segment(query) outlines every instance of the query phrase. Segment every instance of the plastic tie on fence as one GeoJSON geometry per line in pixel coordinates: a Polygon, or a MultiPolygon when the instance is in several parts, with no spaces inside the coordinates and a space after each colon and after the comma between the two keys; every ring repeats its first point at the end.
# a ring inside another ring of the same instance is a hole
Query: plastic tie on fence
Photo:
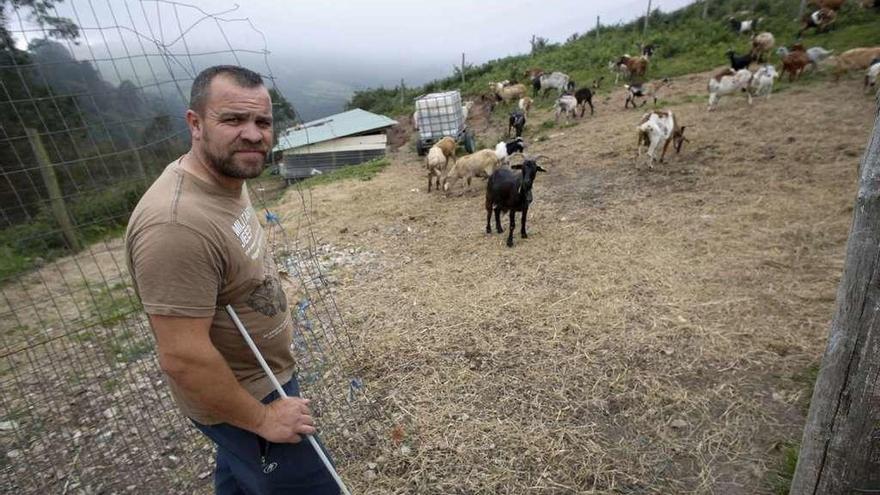
{"type": "Polygon", "coordinates": [[[266,214],[265,215],[267,223],[273,223],[280,224],[280,217],[276,214],[266,210],[266,214]]]}
{"type": "Polygon", "coordinates": [[[356,377],[351,379],[349,383],[349,393],[348,397],[350,403],[356,400],[356,395],[365,388],[362,379],[356,377]]]}

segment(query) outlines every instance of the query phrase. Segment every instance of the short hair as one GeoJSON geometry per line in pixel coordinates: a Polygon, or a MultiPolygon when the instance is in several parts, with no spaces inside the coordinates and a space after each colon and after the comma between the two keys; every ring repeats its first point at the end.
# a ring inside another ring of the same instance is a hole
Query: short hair
{"type": "Polygon", "coordinates": [[[263,78],[257,73],[244,67],[232,65],[217,65],[205,69],[198,74],[194,80],[192,85],[190,97],[189,108],[197,113],[201,115],[205,109],[205,105],[209,96],[209,88],[213,79],[219,75],[225,75],[231,77],[234,82],[241,87],[248,88],[252,88],[263,85],[263,78]]]}

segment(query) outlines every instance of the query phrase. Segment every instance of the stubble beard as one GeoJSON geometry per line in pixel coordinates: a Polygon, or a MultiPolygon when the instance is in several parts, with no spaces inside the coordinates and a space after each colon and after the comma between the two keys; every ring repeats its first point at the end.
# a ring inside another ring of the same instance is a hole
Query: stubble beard
{"type": "Polygon", "coordinates": [[[211,145],[211,141],[206,134],[203,139],[205,145],[203,151],[207,159],[208,163],[215,171],[224,176],[239,179],[250,179],[258,177],[264,171],[266,153],[263,153],[263,159],[258,166],[252,166],[248,164],[237,163],[235,153],[237,146],[233,146],[231,151],[228,151],[222,154],[214,152],[211,145]]]}

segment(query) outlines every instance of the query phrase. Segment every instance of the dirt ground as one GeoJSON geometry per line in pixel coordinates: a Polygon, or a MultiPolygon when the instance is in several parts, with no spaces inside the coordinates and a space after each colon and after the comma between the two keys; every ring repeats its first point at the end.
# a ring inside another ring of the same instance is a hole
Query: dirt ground
{"type": "MultiPolygon", "coordinates": [[[[336,299],[364,355],[367,385],[403,429],[399,450],[371,453],[342,473],[357,493],[384,494],[546,493],[731,494],[773,493],[773,477],[788,444],[799,441],[810,392],[809,370],[819,363],[835,301],[856,186],[856,171],[873,123],[874,103],[856,80],[794,84],[749,108],[742,96],[722,98],[718,111],[706,113],[706,73],[678,79],[663,97],[688,128],[689,144],[653,170],[635,168],[635,127],[643,111],[623,110],[623,92],[599,91],[595,114],[569,126],[540,128],[550,118],[549,101],[540,102],[525,131],[530,153],[550,157],[539,162],[550,171],[537,177],[528,224],[530,236],[507,249],[504,235],[485,235],[484,180],[477,179],[471,192],[460,195],[427,194],[423,162],[405,145],[390,155],[392,164],[375,179],[326,185],[312,190],[312,224],[319,241],[372,254],[374,262],[338,267],[336,299]]],[[[478,134],[485,143],[497,142],[504,109],[496,110],[496,125],[478,134]]],[[[279,208],[291,218],[294,199],[279,208]]]]}

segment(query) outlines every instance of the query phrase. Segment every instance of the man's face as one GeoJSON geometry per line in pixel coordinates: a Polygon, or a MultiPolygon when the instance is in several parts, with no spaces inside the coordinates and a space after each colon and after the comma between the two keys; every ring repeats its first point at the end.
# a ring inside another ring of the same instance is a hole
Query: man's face
{"type": "Polygon", "coordinates": [[[232,178],[245,179],[257,177],[263,170],[266,157],[272,146],[273,135],[271,102],[268,90],[263,86],[245,88],[236,84],[233,79],[221,74],[211,81],[205,106],[202,116],[190,110],[188,114],[194,144],[207,159],[208,164],[220,174],[232,178]]]}

